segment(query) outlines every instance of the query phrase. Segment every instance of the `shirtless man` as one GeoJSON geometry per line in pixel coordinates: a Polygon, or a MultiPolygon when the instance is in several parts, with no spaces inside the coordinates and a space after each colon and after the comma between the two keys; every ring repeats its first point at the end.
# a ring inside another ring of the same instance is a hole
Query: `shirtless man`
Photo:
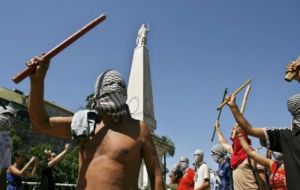
{"type": "MultiPolygon", "coordinates": [[[[163,189],[163,183],[161,171],[156,151],[152,140],[150,131],[144,122],[138,121],[131,118],[126,101],[127,96],[125,82],[117,71],[111,70],[106,72],[98,78],[95,89],[94,98],[94,109],[100,113],[95,126],[94,135],[90,136],[84,140],[80,140],[79,155],[79,173],[77,185],[78,190],[86,189],[91,190],[107,189],[114,190],[138,190],[138,178],[142,159],[144,159],[147,169],[152,189],[158,190],[163,189]]],[[[42,59],[41,56],[36,56],[30,60],[28,64],[31,64],[35,62],[39,64],[35,73],[30,76],[31,83],[30,84],[31,89],[29,99],[29,113],[32,125],[32,129],[38,132],[58,137],[69,138],[72,136],[71,127],[73,116],[67,117],[49,117],[44,106],[43,95],[44,97],[44,79],[50,62],[42,59]]]]}

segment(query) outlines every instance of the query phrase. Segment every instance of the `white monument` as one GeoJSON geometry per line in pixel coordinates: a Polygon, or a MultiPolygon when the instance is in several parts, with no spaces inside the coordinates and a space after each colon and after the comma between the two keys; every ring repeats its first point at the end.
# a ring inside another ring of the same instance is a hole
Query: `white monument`
{"type": "MultiPolygon", "coordinates": [[[[152,133],[152,136],[156,149],[160,163],[161,168],[163,169],[162,161],[163,155],[169,151],[170,147],[167,143],[154,134],[154,130],[156,129],[156,122],[154,114],[153,97],[152,93],[151,74],[150,70],[148,50],[146,46],[149,27],[147,27],[143,24],[139,30],[137,36],[136,43],[136,47],[134,51],[131,69],[129,78],[128,87],[128,98],[127,103],[128,103],[132,118],[144,121],[147,125],[152,133]]],[[[139,179],[139,189],[147,189],[150,185],[148,176],[146,168],[144,162],[142,162],[139,179]]]]}
{"type": "Polygon", "coordinates": [[[152,133],[156,126],[156,122],[154,114],[153,100],[152,91],[151,77],[149,61],[148,51],[146,47],[147,38],[147,34],[150,28],[146,28],[144,24],[143,24],[138,32],[136,43],[136,47],[134,51],[131,69],[128,85],[128,103],[131,115],[134,119],[141,120],[146,122],[152,133]]]}

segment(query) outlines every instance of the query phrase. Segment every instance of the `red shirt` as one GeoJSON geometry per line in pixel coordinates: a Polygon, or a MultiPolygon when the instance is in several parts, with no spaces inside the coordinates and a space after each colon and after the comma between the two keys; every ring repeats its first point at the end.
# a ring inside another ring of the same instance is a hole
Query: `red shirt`
{"type": "MultiPolygon", "coordinates": [[[[236,168],[248,157],[247,154],[242,147],[240,143],[238,135],[232,139],[233,143],[232,146],[233,152],[231,156],[230,164],[232,169],[234,169],[236,168]]],[[[244,136],[247,142],[251,145],[251,141],[246,134],[244,136]]]]}
{"type": "Polygon", "coordinates": [[[287,190],[286,183],[286,178],[285,171],[284,167],[280,167],[277,163],[278,162],[274,162],[272,165],[271,174],[269,178],[269,183],[272,188],[272,189],[277,190],[287,190]]]}
{"type": "Polygon", "coordinates": [[[177,186],[177,190],[193,190],[194,188],[194,177],[195,173],[193,169],[189,168],[188,168],[179,181],[177,186]]]}

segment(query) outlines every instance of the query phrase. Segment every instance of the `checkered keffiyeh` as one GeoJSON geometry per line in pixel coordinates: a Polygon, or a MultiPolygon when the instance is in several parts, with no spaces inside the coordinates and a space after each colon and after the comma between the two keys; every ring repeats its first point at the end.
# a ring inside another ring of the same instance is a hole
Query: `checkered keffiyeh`
{"type": "Polygon", "coordinates": [[[115,70],[108,70],[102,74],[97,78],[93,100],[93,109],[94,109],[99,112],[104,112],[112,116],[112,117],[115,122],[119,122],[120,121],[124,118],[129,116],[129,111],[128,107],[126,103],[127,97],[126,85],[124,80],[119,72],[115,70]]]}
{"type": "Polygon", "coordinates": [[[94,97],[94,99],[98,99],[102,97],[107,94],[110,94],[114,92],[118,92],[125,96],[127,98],[126,84],[122,76],[118,71],[114,70],[109,70],[98,76],[95,86],[94,97]]]}
{"type": "Polygon", "coordinates": [[[287,102],[288,108],[288,109],[293,117],[292,122],[299,127],[300,127],[300,94],[296,94],[296,95],[290,97],[287,102]]]}

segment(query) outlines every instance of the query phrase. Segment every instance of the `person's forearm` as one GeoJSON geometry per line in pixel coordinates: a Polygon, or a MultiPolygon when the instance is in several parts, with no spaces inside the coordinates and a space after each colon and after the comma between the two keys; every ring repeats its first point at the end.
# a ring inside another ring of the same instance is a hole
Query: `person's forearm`
{"type": "Polygon", "coordinates": [[[227,142],[225,138],[220,130],[221,129],[216,129],[217,136],[220,143],[223,144],[227,144],[227,142]]]}
{"type": "Polygon", "coordinates": [[[25,172],[29,167],[32,162],[33,161],[29,161],[20,171],[19,176],[23,176],[25,172]]]}
{"type": "Polygon", "coordinates": [[[59,162],[67,152],[67,150],[63,150],[61,153],[56,156],[53,160],[48,163],[48,166],[51,167],[59,162]]]}
{"type": "Polygon", "coordinates": [[[35,82],[31,82],[31,86],[30,91],[28,108],[31,121],[33,129],[39,131],[49,120],[48,115],[45,108],[44,103],[44,82],[42,81],[33,81],[35,82]]]}
{"type": "Polygon", "coordinates": [[[28,177],[32,178],[33,176],[34,178],[37,168],[37,164],[35,164],[32,170],[32,171],[28,177]]]}
{"type": "Polygon", "coordinates": [[[232,150],[231,145],[228,144],[225,138],[219,128],[217,128],[216,131],[218,138],[219,141],[223,148],[230,154],[232,154],[232,150]]]}
{"type": "Polygon", "coordinates": [[[234,117],[237,122],[239,126],[240,127],[248,134],[255,137],[259,138],[263,140],[265,140],[266,137],[265,136],[264,129],[262,128],[253,128],[251,125],[242,114],[237,106],[230,106],[230,108],[234,117]]]}
{"type": "Polygon", "coordinates": [[[246,120],[242,114],[237,106],[231,106],[230,108],[233,115],[236,121],[241,128],[247,133],[251,135],[251,130],[252,128],[248,121],[246,120]]]}
{"type": "Polygon", "coordinates": [[[246,141],[243,135],[244,134],[238,134],[240,142],[242,147],[249,156],[253,150],[246,141]]]}
{"type": "Polygon", "coordinates": [[[242,147],[250,158],[252,159],[257,163],[263,166],[268,169],[271,169],[272,165],[272,160],[270,159],[268,159],[264,157],[258,153],[254,150],[253,149],[248,143],[244,137],[239,135],[239,139],[242,147]]]}

